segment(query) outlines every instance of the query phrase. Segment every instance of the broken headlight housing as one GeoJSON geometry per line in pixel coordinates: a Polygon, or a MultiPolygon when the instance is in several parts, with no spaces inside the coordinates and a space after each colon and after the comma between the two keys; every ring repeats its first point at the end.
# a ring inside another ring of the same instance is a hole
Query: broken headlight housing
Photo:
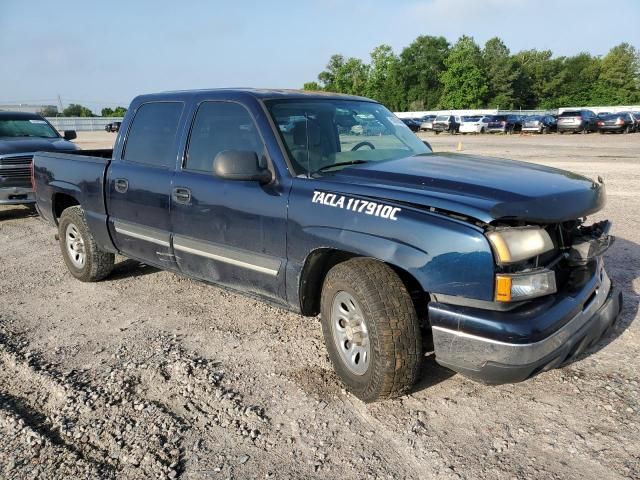
{"type": "Polygon", "coordinates": [[[553,242],[546,230],[540,227],[532,226],[534,227],[517,227],[498,229],[488,232],[486,235],[492,247],[498,265],[507,265],[520,262],[535,257],[551,250],[554,248],[553,242]]]}

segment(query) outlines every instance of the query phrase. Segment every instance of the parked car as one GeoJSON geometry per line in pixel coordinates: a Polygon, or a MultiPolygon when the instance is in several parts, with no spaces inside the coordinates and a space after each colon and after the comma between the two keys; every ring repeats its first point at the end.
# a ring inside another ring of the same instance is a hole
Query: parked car
{"type": "Polygon", "coordinates": [[[517,115],[494,115],[489,118],[487,133],[501,133],[510,134],[521,131],[522,127],[522,119],[517,115]]]}
{"type": "Polygon", "coordinates": [[[485,133],[488,129],[489,122],[489,118],[484,116],[462,116],[461,119],[461,123],[459,128],[459,132],[464,134],[469,133],[485,133]]]}
{"type": "Polygon", "coordinates": [[[533,132],[541,134],[551,133],[549,132],[557,131],[557,120],[551,115],[535,115],[527,117],[523,120],[522,129],[523,132],[533,132]]]}
{"type": "Polygon", "coordinates": [[[461,117],[453,115],[438,115],[433,122],[432,129],[437,135],[441,132],[447,132],[451,134],[458,133],[461,122],[461,117]]]}
{"type": "Polygon", "coordinates": [[[421,124],[420,129],[422,131],[428,131],[433,130],[433,122],[437,116],[433,115],[429,115],[424,117],[423,116],[423,120],[421,124]]]}
{"type": "Polygon", "coordinates": [[[632,114],[628,112],[619,112],[621,113],[610,114],[598,120],[597,124],[599,133],[603,134],[608,132],[611,133],[631,133],[636,131],[636,121],[632,114]]]}
{"type": "Polygon", "coordinates": [[[327,352],[339,377],[351,392],[366,402],[406,393],[422,371],[423,335],[439,363],[472,378],[490,383],[518,382],[572,360],[594,345],[618,318],[622,295],[612,287],[601,257],[613,241],[608,220],[588,225],[584,218],[603,209],[606,193],[601,181],[539,165],[451,153],[435,154],[381,104],[358,97],[310,92],[224,89],[160,93],[135,97],[126,114],[113,151],[104,149],[100,155],[37,153],[33,162],[38,212],[58,229],[60,250],[71,275],[82,281],[97,281],[109,276],[117,253],[151,265],[252,295],[308,316],[320,315],[327,352]],[[353,137],[337,134],[335,111],[349,111],[355,118],[372,117],[389,131],[353,144],[353,137]],[[286,134],[276,125],[302,113],[306,118],[286,134]]]}
{"type": "Polygon", "coordinates": [[[557,127],[559,133],[562,134],[566,132],[575,133],[580,132],[585,134],[597,130],[598,126],[597,127],[598,118],[591,110],[585,109],[580,110],[571,110],[565,111],[558,116],[557,127]]]}
{"type": "Polygon", "coordinates": [[[418,132],[420,129],[421,122],[415,119],[411,118],[402,118],[401,121],[413,132],[418,132]]]}
{"type": "Polygon", "coordinates": [[[640,132],[640,112],[632,112],[632,115],[634,118],[636,126],[636,132],[640,132]]]}
{"type": "Polygon", "coordinates": [[[111,123],[105,125],[105,131],[110,132],[118,132],[120,128],[122,122],[118,121],[111,123]]]}
{"type": "Polygon", "coordinates": [[[76,132],[72,130],[65,131],[62,137],[54,127],[42,116],[35,114],[21,112],[1,111],[0,116],[0,205],[34,204],[35,200],[31,179],[31,168],[34,151],[75,151],[78,147],[69,140],[76,138],[76,132]]]}

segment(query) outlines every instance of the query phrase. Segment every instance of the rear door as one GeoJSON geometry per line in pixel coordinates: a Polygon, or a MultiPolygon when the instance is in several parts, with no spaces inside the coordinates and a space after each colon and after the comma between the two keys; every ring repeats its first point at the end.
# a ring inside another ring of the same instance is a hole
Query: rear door
{"type": "Polygon", "coordinates": [[[240,103],[228,101],[204,101],[197,106],[182,167],[175,174],[171,203],[171,215],[174,249],[178,266],[185,274],[277,300],[285,299],[284,282],[286,252],[286,232],[287,198],[285,188],[278,184],[261,185],[257,182],[221,179],[213,174],[213,161],[218,153],[231,150],[242,150],[255,152],[266,167],[268,160],[264,142],[249,111],[240,103]]]}
{"type": "Polygon", "coordinates": [[[128,132],[120,159],[114,160],[108,169],[107,192],[107,209],[111,234],[118,249],[127,256],[166,268],[176,268],[170,246],[170,209],[171,183],[176,165],[180,120],[184,110],[184,103],[175,101],[167,102],[146,102],[138,107],[128,132]]]}

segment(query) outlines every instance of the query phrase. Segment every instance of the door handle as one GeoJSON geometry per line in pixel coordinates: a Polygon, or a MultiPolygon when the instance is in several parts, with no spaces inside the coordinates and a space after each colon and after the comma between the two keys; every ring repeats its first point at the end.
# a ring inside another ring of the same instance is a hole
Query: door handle
{"type": "Polygon", "coordinates": [[[189,204],[191,199],[191,191],[187,188],[182,187],[178,187],[173,189],[172,196],[173,200],[178,203],[185,204],[189,204]]]}
{"type": "Polygon", "coordinates": [[[121,178],[117,178],[114,182],[114,186],[116,191],[120,193],[126,193],[129,187],[128,180],[121,178]]]}

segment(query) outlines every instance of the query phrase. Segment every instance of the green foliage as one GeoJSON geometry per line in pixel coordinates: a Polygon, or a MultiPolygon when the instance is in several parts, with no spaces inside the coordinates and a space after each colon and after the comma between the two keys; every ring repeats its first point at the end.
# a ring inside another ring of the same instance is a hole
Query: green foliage
{"type": "Polygon", "coordinates": [[[104,117],[123,117],[125,114],[127,110],[125,107],[119,106],[114,109],[112,109],[108,107],[102,109],[101,112],[101,116],[104,117]]]}
{"type": "Polygon", "coordinates": [[[394,53],[392,49],[389,45],[380,45],[371,52],[371,62],[365,90],[365,95],[376,100],[392,109],[397,110],[402,109],[405,103],[403,83],[399,73],[400,60],[394,53]]]}
{"type": "Polygon", "coordinates": [[[91,117],[95,116],[92,111],[88,108],[78,104],[71,104],[63,110],[62,115],[66,117],[91,117]]]}
{"type": "Polygon", "coordinates": [[[322,90],[333,92],[357,95],[364,95],[365,90],[368,77],[369,66],[365,64],[362,60],[351,57],[346,59],[341,55],[333,55],[330,59],[325,70],[318,75],[322,90]]]}
{"type": "Polygon", "coordinates": [[[483,66],[486,76],[488,90],[485,104],[492,107],[506,109],[510,109],[514,108],[514,83],[518,75],[515,62],[505,44],[499,38],[495,37],[487,41],[482,52],[482,56],[483,66]]]}
{"type": "Polygon", "coordinates": [[[406,94],[406,106],[411,110],[434,109],[439,103],[442,91],[441,75],[445,70],[445,61],[449,53],[450,45],[444,37],[420,36],[401,52],[399,68],[404,90],[406,94]]]}
{"type": "Polygon", "coordinates": [[[43,116],[44,117],[56,117],[58,113],[58,111],[56,107],[52,106],[45,106],[40,110],[39,114],[43,116]]]}
{"type": "Polygon", "coordinates": [[[313,81],[314,82],[308,82],[304,83],[303,88],[304,90],[313,91],[318,91],[322,90],[322,88],[317,82],[313,81]]]}
{"type": "Polygon", "coordinates": [[[598,79],[594,88],[594,98],[598,103],[607,104],[634,104],[640,102],[640,58],[636,49],[627,43],[623,43],[613,48],[612,48],[606,56],[602,58],[600,71],[598,79]]]}
{"type": "Polygon", "coordinates": [[[440,106],[445,109],[479,108],[484,106],[489,89],[481,51],[479,47],[475,42],[472,37],[462,36],[450,51],[445,63],[446,69],[440,76],[443,88],[440,100],[440,106]]]}
{"type": "Polygon", "coordinates": [[[318,75],[319,82],[308,82],[303,88],[367,96],[376,99],[393,110],[429,110],[437,108],[492,108],[511,109],[556,108],[564,106],[614,105],[640,104],[640,57],[637,49],[626,43],[614,47],[602,58],[585,53],[567,57],[554,57],[550,50],[526,50],[511,54],[506,45],[497,37],[489,40],[481,50],[471,37],[462,36],[452,48],[444,37],[420,36],[397,55],[389,45],[380,45],[372,51],[369,65],[358,59],[332,55],[324,71],[318,75]]]}

